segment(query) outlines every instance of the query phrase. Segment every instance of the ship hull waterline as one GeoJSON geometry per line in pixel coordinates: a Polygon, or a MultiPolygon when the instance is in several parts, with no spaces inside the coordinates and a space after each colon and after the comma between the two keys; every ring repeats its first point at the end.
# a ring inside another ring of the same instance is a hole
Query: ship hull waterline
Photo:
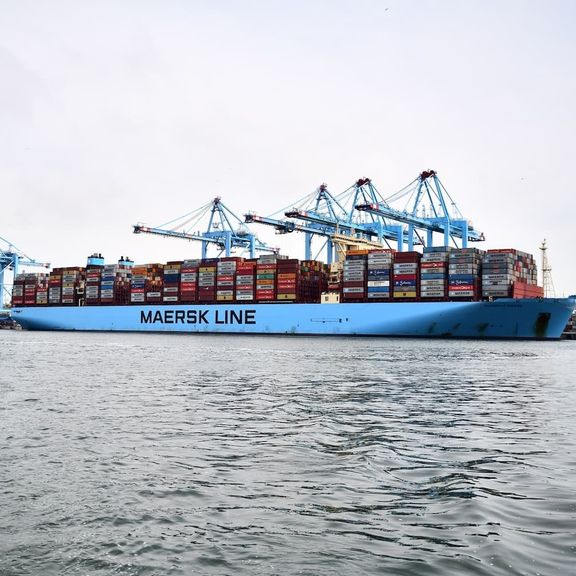
{"type": "Polygon", "coordinates": [[[27,330],[121,332],[257,334],[295,335],[363,336],[495,339],[559,339],[576,304],[573,298],[550,299],[501,299],[490,302],[402,302],[315,304],[204,304],[89,306],[54,306],[13,308],[12,313],[14,319],[27,330]]]}

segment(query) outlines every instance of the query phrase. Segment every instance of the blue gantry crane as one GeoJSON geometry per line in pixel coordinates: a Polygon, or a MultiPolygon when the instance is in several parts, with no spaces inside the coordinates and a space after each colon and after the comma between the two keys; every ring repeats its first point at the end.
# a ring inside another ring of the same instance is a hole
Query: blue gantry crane
{"type": "Polygon", "coordinates": [[[380,198],[366,195],[371,192],[358,186],[364,179],[337,197],[333,196],[324,184],[298,202],[299,207],[283,211],[286,219],[279,219],[272,216],[264,217],[252,212],[245,214],[245,221],[249,223],[253,222],[273,226],[277,233],[284,234],[297,231],[305,233],[305,259],[312,258],[312,238],[318,236],[323,238],[327,253],[327,262],[331,263],[334,257],[334,248],[348,246],[378,248],[388,244],[388,241],[396,242],[401,251],[403,243],[403,233],[402,226],[393,224],[381,216],[372,214],[368,216],[355,211],[354,206],[359,200],[377,202],[380,198]],[[294,222],[298,219],[304,223],[294,222]]]}
{"type": "Polygon", "coordinates": [[[5,273],[11,271],[14,278],[19,272],[20,266],[27,267],[40,267],[49,268],[51,264],[39,262],[29,257],[10,242],[0,236],[0,309],[4,309],[4,302],[6,298],[10,298],[11,292],[9,288],[10,285],[5,282],[5,273]]]}
{"type": "MultiPolygon", "coordinates": [[[[434,170],[429,170],[423,172],[414,180],[400,191],[386,199],[375,202],[360,202],[354,207],[358,210],[407,224],[407,234],[408,250],[412,250],[415,243],[423,243],[419,231],[425,232],[426,236],[425,245],[433,246],[433,233],[443,234],[444,240],[444,246],[449,246],[451,241],[457,247],[459,239],[463,248],[468,247],[468,241],[475,242],[485,240],[484,234],[474,229],[470,221],[464,218],[458,209],[455,203],[442,184],[434,170]],[[393,208],[391,204],[407,197],[406,206],[402,209],[393,208]]],[[[374,187],[371,181],[367,179],[363,186],[368,188],[367,198],[372,196],[374,187]]]]}
{"type": "Polygon", "coordinates": [[[255,252],[277,253],[279,249],[271,247],[260,241],[236,215],[224,205],[220,197],[216,197],[209,203],[195,210],[159,226],[151,227],[141,224],[133,225],[133,233],[144,233],[202,242],[202,258],[206,258],[209,245],[215,247],[219,250],[218,256],[224,254],[229,257],[234,249],[248,250],[251,258],[255,257],[255,252]],[[191,231],[199,226],[201,221],[209,218],[205,231],[191,231]]]}

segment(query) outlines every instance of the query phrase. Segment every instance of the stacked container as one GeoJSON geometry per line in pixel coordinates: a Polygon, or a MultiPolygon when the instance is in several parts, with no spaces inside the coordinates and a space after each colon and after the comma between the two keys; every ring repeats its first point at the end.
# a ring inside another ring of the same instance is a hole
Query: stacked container
{"type": "Polygon", "coordinates": [[[240,302],[251,301],[255,300],[255,281],[256,261],[252,260],[245,260],[247,261],[238,262],[236,268],[235,288],[236,300],[240,302]]]}
{"type": "Polygon", "coordinates": [[[114,303],[114,292],[117,267],[116,265],[104,265],[102,269],[100,288],[100,296],[102,304],[110,304],[114,303]]]}
{"type": "Polygon", "coordinates": [[[448,293],[448,269],[449,247],[426,247],[422,256],[420,264],[420,295],[422,299],[443,299],[447,297],[448,293]]]}
{"type": "Polygon", "coordinates": [[[391,294],[390,287],[392,272],[393,257],[394,251],[383,249],[381,250],[371,250],[367,256],[367,298],[370,300],[376,300],[389,299],[391,294]]]}
{"type": "Polygon", "coordinates": [[[200,264],[200,260],[183,260],[180,271],[180,301],[184,303],[196,302],[198,298],[198,271],[200,264]]]}
{"type": "Polygon", "coordinates": [[[217,266],[216,289],[216,300],[219,302],[230,302],[234,301],[235,293],[235,280],[238,263],[242,262],[243,258],[233,257],[226,257],[219,260],[217,266]]]}
{"type": "Polygon", "coordinates": [[[482,267],[482,252],[475,248],[464,248],[451,251],[449,255],[448,280],[448,294],[450,298],[479,300],[481,298],[480,283],[480,274],[482,267]]]}
{"type": "Polygon", "coordinates": [[[85,270],[83,268],[75,267],[70,267],[68,268],[62,268],[62,296],[61,303],[64,305],[78,305],[79,295],[84,293],[84,280],[83,278],[85,270]]]}
{"type": "Polygon", "coordinates": [[[351,301],[349,300],[359,301],[364,299],[366,295],[366,282],[367,250],[359,250],[357,251],[348,251],[344,263],[342,281],[342,296],[345,301],[351,301]]]}
{"type": "Polygon", "coordinates": [[[321,299],[321,294],[327,289],[327,279],[326,266],[321,262],[314,260],[305,260],[300,263],[300,271],[298,283],[298,292],[297,301],[309,303],[318,303],[321,299]]]}
{"type": "Polygon", "coordinates": [[[198,276],[198,302],[214,302],[216,299],[216,280],[218,259],[203,259],[200,265],[198,276]]]}
{"type": "Polygon", "coordinates": [[[25,278],[25,274],[18,274],[15,278],[13,283],[12,296],[11,302],[13,307],[18,307],[24,305],[25,278]]]}
{"type": "Polygon", "coordinates": [[[130,260],[126,260],[122,257],[118,264],[112,265],[103,265],[101,272],[100,295],[100,300],[102,304],[114,304],[119,305],[131,303],[131,291],[132,263],[130,260]]]}
{"type": "Polygon", "coordinates": [[[48,285],[49,285],[48,294],[48,301],[49,305],[60,305],[62,302],[62,268],[54,268],[50,273],[48,285]]]}
{"type": "Polygon", "coordinates": [[[277,255],[265,255],[259,257],[256,266],[256,297],[257,301],[271,301],[276,299],[276,290],[275,288],[276,282],[277,255]]]}
{"type": "Polygon", "coordinates": [[[394,286],[393,297],[396,299],[410,299],[416,300],[419,296],[419,264],[421,256],[419,252],[396,252],[394,255],[393,276],[394,286]]]}
{"type": "Polygon", "coordinates": [[[297,259],[286,259],[277,261],[276,298],[282,301],[296,301],[298,298],[300,283],[299,281],[301,276],[300,263],[297,259]]]}
{"type": "Polygon", "coordinates": [[[49,275],[45,273],[36,274],[36,305],[48,305],[48,289],[49,275]]]}
{"type": "Polygon", "coordinates": [[[98,305],[100,302],[100,287],[102,266],[89,265],[86,267],[85,282],[85,305],[98,305]]]}
{"type": "Polygon", "coordinates": [[[134,304],[141,304],[145,303],[145,293],[147,277],[147,266],[134,266],[132,270],[132,275],[130,293],[130,302],[134,304]]]}
{"type": "Polygon", "coordinates": [[[338,261],[332,263],[328,265],[327,290],[331,292],[341,292],[344,262],[338,261]]]}
{"type": "Polygon", "coordinates": [[[482,284],[482,295],[487,298],[498,297],[538,297],[544,292],[537,287],[537,268],[532,255],[513,249],[502,249],[498,250],[489,250],[485,255],[483,261],[482,284]],[[516,290],[513,288],[517,284],[516,290]]]}
{"type": "Polygon", "coordinates": [[[146,303],[151,304],[158,304],[162,302],[163,294],[163,271],[164,265],[155,263],[146,265],[145,299],[146,303]]]}
{"type": "Polygon", "coordinates": [[[164,303],[176,303],[180,301],[180,285],[182,262],[175,262],[173,261],[166,264],[163,269],[163,295],[162,299],[164,303]]]}

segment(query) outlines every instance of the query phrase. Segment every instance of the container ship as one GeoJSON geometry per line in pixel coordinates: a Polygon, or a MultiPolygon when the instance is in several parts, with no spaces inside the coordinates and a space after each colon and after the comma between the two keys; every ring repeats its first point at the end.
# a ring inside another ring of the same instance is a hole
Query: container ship
{"type": "Polygon", "coordinates": [[[247,259],[239,257],[209,258],[140,265],[123,256],[116,264],[106,264],[101,254],[92,254],[84,267],[54,268],[49,274],[19,274],[15,279],[12,297],[12,317],[26,329],[39,330],[154,332],[405,337],[498,339],[559,339],[576,305],[575,298],[543,298],[543,288],[538,286],[536,265],[531,255],[515,249],[481,250],[474,248],[451,249],[431,246],[421,252],[380,249],[348,251],[344,260],[328,265],[316,260],[297,260],[274,254],[247,259]]]}

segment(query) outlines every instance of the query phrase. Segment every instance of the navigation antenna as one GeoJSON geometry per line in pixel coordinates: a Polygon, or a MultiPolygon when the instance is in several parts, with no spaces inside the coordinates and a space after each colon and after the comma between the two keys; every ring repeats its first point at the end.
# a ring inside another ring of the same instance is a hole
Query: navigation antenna
{"type": "Polygon", "coordinates": [[[542,262],[541,266],[542,270],[542,282],[544,293],[544,297],[555,297],[555,290],[553,281],[551,273],[552,269],[548,262],[547,251],[546,239],[544,239],[539,249],[542,251],[542,262]]]}

